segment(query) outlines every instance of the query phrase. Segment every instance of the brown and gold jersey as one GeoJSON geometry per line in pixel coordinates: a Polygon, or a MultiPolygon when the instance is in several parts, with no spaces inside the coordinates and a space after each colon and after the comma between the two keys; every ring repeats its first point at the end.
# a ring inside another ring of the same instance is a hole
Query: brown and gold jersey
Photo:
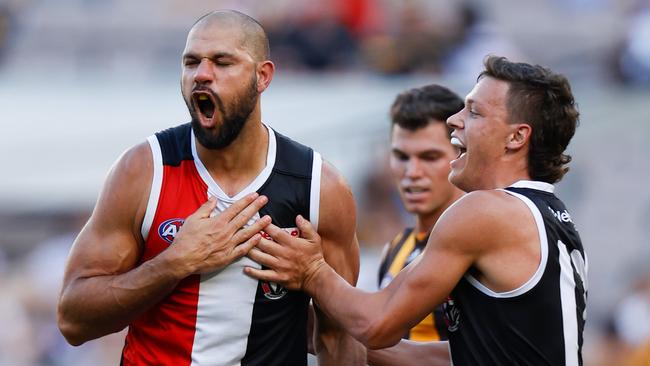
{"type": "MultiPolygon", "coordinates": [[[[386,252],[383,258],[379,269],[378,278],[379,289],[381,289],[387,286],[399,272],[421,254],[427,242],[429,233],[414,233],[414,228],[406,228],[395,237],[387,246],[386,252]]],[[[442,306],[438,306],[425,318],[418,324],[411,329],[401,338],[417,341],[435,341],[447,339],[447,329],[442,308],[442,306]]]]}

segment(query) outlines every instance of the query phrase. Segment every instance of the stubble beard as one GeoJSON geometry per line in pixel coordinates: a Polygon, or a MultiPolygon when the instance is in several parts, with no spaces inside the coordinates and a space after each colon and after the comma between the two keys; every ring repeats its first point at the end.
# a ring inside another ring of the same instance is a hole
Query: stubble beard
{"type": "Polygon", "coordinates": [[[256,106],[259,95],[256,88],[257,82],[257,76],[254,72],[251,80],[242,93],[236,96],[230,104],[226,107],[220,97],[210,89],[198,87],[195,87],[192,91],[200,90],[212,94],[216,103],[215,107],[221,115],[221,124],[215,128],[211,129],[204,128],[199,121],[198,113],[189,98],[184,98],[191,117],[191,125],[195,136],[200,144],[207,149],[218,150],[226,148],[238,137],[256,106]]]}

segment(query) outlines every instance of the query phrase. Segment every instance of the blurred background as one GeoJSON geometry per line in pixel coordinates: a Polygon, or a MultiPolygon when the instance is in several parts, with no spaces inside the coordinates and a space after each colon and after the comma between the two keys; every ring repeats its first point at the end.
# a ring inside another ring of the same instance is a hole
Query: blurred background
{"type": "Polygon", "coordinates": [[[464,96],[472,87],[486,54],[490,53],[548,66],[570,77],[581,112],[581,124],[568,150],[574,156],[570,172],[556,189],[571,211],[589,255],[589,310],[584,350],[585,365],[650,365],[650,189],[650,144],[650,0],[507,0],[483,1],[443,0],[274,0],[270,1],[106,0],[0,0],[0,325],[0,365],[118,365],[124,334],[111,335],[76,348],[67,345],[55,326],[55,308],[65,261],[73,239],[88,218],[109,167],[124,150],[159,130],[190,121],[179,90],[180,56],[188,29],[198,17],[211,10],[228,8],[242,11],[258,19],[268,31],[277,72],[270,88],[263,94],[263,120],[277,130],[315,148],[340,169],[353,188],[359,209],[358,232],[362,247],[361,287],[375,290],[380,248],[411,220],[400,205],[387,173],[388,108],[396,94],[411,87],[440,82],[464,96]]]}

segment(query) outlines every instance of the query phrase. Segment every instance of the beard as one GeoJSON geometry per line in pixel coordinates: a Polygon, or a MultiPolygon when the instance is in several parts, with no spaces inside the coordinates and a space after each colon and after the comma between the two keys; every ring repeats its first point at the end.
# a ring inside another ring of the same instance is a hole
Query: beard
{"type": "Polygon", "coordinates": [[[213,96],[215,103],[215,107],[220,114],[222,120],[220,126],[214,129],[208,129],[202,126],[199,120],[197,110],[191,100],[191,93],[189,98],[184,98],[191,117],[191,125],[195,136],[200,144],[208,149],[217,150],[228,147],[239,135],[246,123],[250,115],[255,108],[259,95],[256,87],[257,77],[255,72],[252,77],[241,93],[237,94],[227,106],[217,94],[207,87],[197,86],[193,88],[192,92],[199,91],[209,93],[213,96]]]}

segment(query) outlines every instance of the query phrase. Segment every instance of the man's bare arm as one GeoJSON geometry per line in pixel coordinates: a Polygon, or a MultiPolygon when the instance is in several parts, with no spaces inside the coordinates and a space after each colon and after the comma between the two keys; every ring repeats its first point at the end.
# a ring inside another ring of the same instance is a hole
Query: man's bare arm
{"type": "Polygon", "coordinates": [[[320,239],[305,219],[298,219],[298,225],[306,238],[294,238],[271,225],[264,230],[271,235],[276,242],[263,240],[249,253],[255,260],[270,268],[265,270],[246,269],[247,273],[257,278],[279,282],[290,288],[302,288],[310,294],[319,308],[336,321],[353,336],[371,349],[383,348],[396,344],[404,333],[416,324],[445,299],[459,280],[481,254],[486,243],[490,244],[489,233],[497,229],[491,226],[494,221],[490,216],[481,215],[482,200],[474,195],[467,195],[440,217],[430,237],[428,245],[422,255],[398,274],[396,278],[384,289],[375,293],[369,293],[351,286],[337,274],[322,258],[320,251],[320,239]],[[472,230],[467,229],[471,222],[472,230]]]}
{"type": "Polygon", "coordinates": [[[144,142],[124,154],[118,161],[109,174],[92,216],[75,241],[66,266],[63,286],[58,305],[58,324],[62,333],[71,344],[78,345],[95,338],[123,329],[137,316],[169,294],[181,280],[191,274],[218,268],[243,255],[259,240],[259,236],[254,236],[270,219],[265,217],[249,228],[235,233],[266,202],[264,197],[249,196],[234,204],[227,210],[213,218],[208,217],[216,205],[214,198],[208,201],[188,218],[171,246],[156,257],[136,267],[143,245],[140,230],[149,194],[149,188],[152,177],[152,157],[148,145],[144,142]]]}
{"type": "MultiPolygon", "coordinates": [[[[352,286],[356,285],[359,272],[359,248],[355,233],[356,225],[356,210],[352,193],[340,174],[328,162],[322,165],[320,221],[318,231],[321,237],[324,259],[334,270],[352,286]]],[[[316,306],[314,306],[315,315],[314,322],[314,349],[317,356],[319,365],[365,365],[366,359],[365,348],[330,319],[316,306]]]]}
{"type": "Polygon", "coordinates": [[[448,366],[451,364],[450,360],[449,345],[447,341],[421,342],[417,342],[403,339],[398,343],[392,347],[375,350],[368,350],[368,366],[393,366],[398,365],[421,366],[448,366]]]}

